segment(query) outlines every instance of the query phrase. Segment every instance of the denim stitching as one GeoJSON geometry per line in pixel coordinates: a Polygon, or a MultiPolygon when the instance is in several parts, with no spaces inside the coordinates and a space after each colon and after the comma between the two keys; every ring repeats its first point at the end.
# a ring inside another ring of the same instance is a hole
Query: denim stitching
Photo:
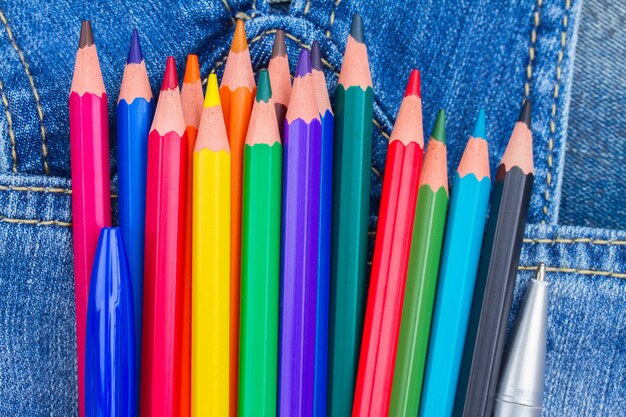
{"type": "MultiPolygon", "coordinates": [[[[611,271],[591,270],[571,268],[565,267],[552,267],[546,266],[546,272],[556,272],[569,273],[583,275],[596,275],[605,277],[626,278],[626,273],[617,272],[611,271]]],[[[517,270],[524,271],[536,271],[538,267],[536,266],[519,266],[517,270]]]]}
{"type": "Polygon", "coordinates": [[[5,95],[2,81],[0,81],[0,93],[5,110],[6,117],[8,126],[8,131],[11,144],[12,153],[12,171],[17,174],[17,161],[16,146],[11,113],[9,108],[9,104],[6,95],[5,95]]]}
{"type": "Polygon", "coordinates": [[[539,26],[540,22],[540,11],[542,6],[543,0],[537,0],[535,9],[534,14],[534,26],[531,32],[531,41],[529,51],[529,61],[526,70],[527,81],[525,83],[524,87],[524,91],[526,98],[530,98],[530,91],[532,80],[533,72],[532,72],[536,49],[535,48],[536,43],[537,39],[537,30],[539,26]]]}
{"type": "Polygon", "coordinates": [[[559,92],[562,78],[562,69],[561,65],[563,60],[565,47],[567,42],[568,19],[568,15],[571,5],[571,0],[565,0],[565,14],[562,20],[562,27],[560,35],[560,46],[558,54],[556,69],[556,80],[553,93],[553,101],[551,109],[550,132],[550,138],[548,142],[548,155],[547,160],[548,164],[548,168],[546,176],[546,189],[544,195],[544,203],[543,207],[544,219],[542,220],[542,224],[546,223],[548,212],[548,203],[550,199],[550,186],[552,182],[553,157],[554,143],[556,128],[557,100],[559,96],[559,92]]]}
{"type": "Polygon", "coordinates": [[[44,172],[47,176],[49,173],[49,169],[47,159],[48,152],[46,142],[46,131],[43,120],[44,116],[43,109],[40,101],[40,97],[32,76],[30,72],[28,64],[23,53],[17,44],[7,20],[2,9],[0,9],[0,19],[4,25],[8,36],[13,47],[17,53],[23,66],[26,75],[29,81],[30,85],[36,104],[39,121],[42,140],[42,147],[41,145],[44,172]]]}
{"type": "Polygon", "coordinates": [[[69,222],[54,220],[47,220],[25,219],[21,219],[9,218],[0,216],[0,222],[3,222],[13,224],[22,224],[44,226],[51,226],[70,227],[73,225],[69,222]]]}
{"type": "Polygon", "coordinates": [[[309,13],[310,9],[311,0],[307,0],[303,13],[303,15],[307,15],[309,13]]]}
{"type": "Polygon", "coordinates": [[[71,194],[72,190],[69,188],[60,188],[38,187],[30,187],[14,186],[10,186],[0,185],[0,191],[13,191],[32,192],[55,193],[71,194]]]}
{"type": "Polygon", "coordinates": [[[578,238],[568,239],[562,238],[548,239],[544,239],[538,238],[536,239],[524,239],[523,243],[532,244],[585,244],[598,245],[619,246],[626,245],[626,241],[618,240],[606,240],[586,238],[578,238]]]}
{"type": "Polygon", "coordinates": [[[252,18],[256,16],[257,12],[256,5],[256,1],[258,0],[253,0],[252,5],[252,12],[250,17],[252,18]]]}
{"type": "Polygon", "coordinates": [[[330,31],[335,21],[335,14],[338,7],[342,0],[336,0],[332,11],[330,17],[329,26],[326,32],[326,37],[329,38],[331,34],[330,31]]]}
{"type": "Polygon", "coordinates": [[[229,15],[229,18],[232,24],[234,24],[236,23],[234,17],[232,16],[232,12],[230,6],[228,2],[228,0],[221,0],[223,4],[229,15]]]}

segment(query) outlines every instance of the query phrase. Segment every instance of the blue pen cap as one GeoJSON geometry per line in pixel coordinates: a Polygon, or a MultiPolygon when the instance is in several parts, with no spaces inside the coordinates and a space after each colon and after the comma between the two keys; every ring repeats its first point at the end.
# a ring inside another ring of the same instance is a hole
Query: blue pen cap
{"type": "Polygon", "coordinates": [[[87,417],[106,416],[110,417],[131,416],[135,414],[135,346],[133,296],[131,286],[129,265],[120,230],[116,228],[102,228],[92,270],[89,292],[86,327],[85,408],[87,417]]]}

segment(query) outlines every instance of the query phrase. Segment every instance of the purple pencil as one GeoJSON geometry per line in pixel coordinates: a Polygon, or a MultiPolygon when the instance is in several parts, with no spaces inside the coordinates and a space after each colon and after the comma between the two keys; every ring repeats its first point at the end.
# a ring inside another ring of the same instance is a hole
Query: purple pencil
{"type": "Polygon", "coordinates": [[[284,124],[283,192],[281,258],[281,289],[278,410],[281,417],[296,416],[307,417],[313,414],[317,287],[319,256],[319,227],[321,160],[321,126],[313,82],[310,53],[303,49],[300,54],[292,91],[284,124]]]}

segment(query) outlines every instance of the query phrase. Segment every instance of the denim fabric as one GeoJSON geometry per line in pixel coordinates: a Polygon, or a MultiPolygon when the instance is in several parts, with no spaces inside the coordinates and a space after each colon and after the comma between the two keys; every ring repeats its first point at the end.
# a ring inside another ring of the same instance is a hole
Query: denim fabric
{"type": "MultiPolygon", "coordinates": [[[[268,65],[275,29],[284,27],[292,69],[300,47],[319,40],[329,88],[334,91],[352,14],[359,11],[363,15],[375,93],[371,215],[371,233],[373,241],[388,139],[410,68],[421,68],[425,132],[431,131],[439,107],[447,109],[450,174],[458,163],[479,107],[486,109],[492,171],[503,153],[523,97],[532,97],[536,177],[524,247],[512,319],[532,269],[541,260],[547,262],[551,288],[545,416],[622,416],[626,406],[626,315],[626,234],[611,231],[558,226],[573,64],[581,0],[470,0],[458,3],[429,0],[294,0],[287,13],[276,13],[266,0],[206,0],[190,2],[79,2],[75,1],[31,2],[12,0],[0,4],[0,134],[0,260],[0,416],[76,416],[76,379],[70,195],[68,97],[81,18],[91,18],[109,98],[113,189],[115,193],[116,162],[114,110],[132,27],[138,26],[150,78],[156,96],[167,53],[175,56],[182,76],[186,52],[198,53],[204,78],[214,69],[221,77],[236,17],[245,19],[254,71],[268,65]]],[[[593,161],[581,153],[574,177],[593,161]]],[[[569,218],[582,221],[582,213],[569,218]]],[[[623,148],[616,156],[624,158],[623,148]]]]}

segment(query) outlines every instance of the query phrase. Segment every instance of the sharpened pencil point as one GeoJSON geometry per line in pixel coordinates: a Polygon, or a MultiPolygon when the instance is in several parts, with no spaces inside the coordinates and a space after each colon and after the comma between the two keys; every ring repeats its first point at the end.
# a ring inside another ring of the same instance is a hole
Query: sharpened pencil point
{"type": "Polygon", "coordinates": [[[215,73],[211,73],[208,79],[207,88],[204,103],[204,107],[213,107],[221,105],[219,92],[219,88],[217,76],[215,73]]]}
{"type": "Polygon", "coordinates": [[[483,109],[480,109],[478,114],[472,136],[475,138],[479,138],[486,139],[486,120],[485,113],[483,109]]]}
{"type": "Polygon", "coordinates": [[[243,20],[239,19],[237,21],[235,29],[231,46],[231,51],[234,53],[242,52],[248,49],[248,46],[246,36],[245,26],[243,20]]]}
{"type": "Polygon", "coordinates": [[[446,145],[446,118],[445,111],[441,108],[438,113],[437,117],[431,136],[434,139],[446,145]]]}
{"type": "Polygon", "coordinates": [[[322,71],[321,55],[320,48],[318,41],[314,41],[312,44],[311,49],[311,53],[312,69],[319,70],[317,71],[322,71]]]}
{"type": "Polygon", "coordinates": [[[259,74],[256,97],[256,102],[269,102],[272,94],[271,89],[270,78],[269,73],[267,69],[262,69],[259,74]]]}
{"type": "Polygon", "coordinates": [[[138,31],[137,29],[133,29],[129,51],[127,60],[127,64],[139,64],[144,59],[143,56],[139,39],[138,31]]]}
{"type": "Polygon", "coordinates": [[[94,44],[94,40],[93,35],[91,24],[89,20],[83,20],[81,25],[81,29],[79,41],[79,48],[81,48],[92,45],[94,44]]]}
{"type": "Polygon", "coordinates": [[[408,83],[405,92],[404,97],[413,96],[421,97],[421,85],[420,74],[419,70],[415,69],[411,71],[408,83]]]}
{"type": "Polygon", "coordinates": [[[520,115],[518,119],[518,122],[522,122],[526,124],[530,130],[531,128],[531,103],[530,99],[525,99],[523,103],[522,110],[521,109],[520,115]]]}
{"type": "Polygon", "coordinates": [[[166,67],[164,75],[163,82],[161,87],[161,91],[174,89],[178,87],[178,79],[176,66],[175,59],[171,56],[169,56],[166,61],[166,67]]]}
{"type": "Polygon", "coordinates": [[[360,14],[355,13],[353,17],[350,31],[350,35],[359,43],[364,43],[364,36],[363,23],[360,14]]]}
{"type": "Polygon", "coordinates": [[[275,36],[271,57],[272,58],[278,56],[286,56],[286,48],[285,33],[283,29],[277,29],[275,36]]]}
{"type": "Polygon", "coordinates": [[[184,83],[192,83],[198,81],[200,78],[200,72],[199,67],[198,56],[194,54],[189,54],[187,59],[184,77],[184,83]]]}
{"type": "Polygon", "coordinates": [[[544,281],[545,279],[545,265],[543,262],[539,263],[539,264],[535,279],[539,281],[544,281]]]}
{"type": "Polygon", "coordinates": [[[311,59],[310,52],[306,49],[302,48],[299,57],[297,67],[295,74],[295,77],[302,77],[306,75],[311,73],[311,59]]]}

